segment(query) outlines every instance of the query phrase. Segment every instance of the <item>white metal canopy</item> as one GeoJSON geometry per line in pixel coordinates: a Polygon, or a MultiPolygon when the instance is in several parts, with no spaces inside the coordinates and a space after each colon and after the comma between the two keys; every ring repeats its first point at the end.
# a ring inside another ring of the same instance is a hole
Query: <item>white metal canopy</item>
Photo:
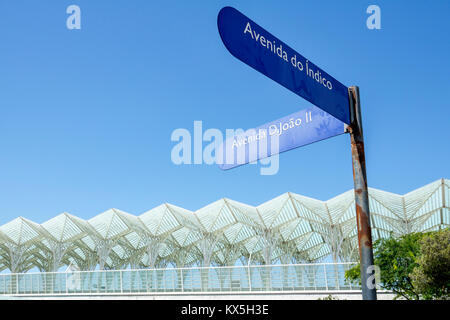
{"type": "MultiPolygon", "coordinates": [[[[350,190],[325,202],[289,192],[255,207],[229,199],[221,199],[194,212],[169,204],[163,204],[138,216],[116,209],[110,209],[88,220],[84,220],[65,212],[41,224],[20,217],[0,226],[0,270],[9,269],[12,273],[25,272],[35,267],[43,271],[55,271],[63,265],[75,265],[81,270],[139,268],[165,267],[169,264],[178,267],[219,265],[217,266],[235,265],[237,261],[256,264],[316,262],[331,254],[334,260],[357,261],[357,239],[354,197],[354,191],[350,190]]],[[[401,196],[369,187],[369,195],[373,240],[393,235],[398,236],[412,232],[438,230],[450,226],[449,191],[450,180],[441,179],[401,196]]]]}

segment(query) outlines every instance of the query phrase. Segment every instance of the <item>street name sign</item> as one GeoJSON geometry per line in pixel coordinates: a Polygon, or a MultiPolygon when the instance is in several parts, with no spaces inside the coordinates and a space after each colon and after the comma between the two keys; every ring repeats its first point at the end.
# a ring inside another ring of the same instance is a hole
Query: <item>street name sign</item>
{"type": "Polygon", "coordinates": [[[219,11],[217,23],[220,35],[225,46],[233,56],[315,105],[346,124],[350,124],[350,114],[348,92],[348,88],[307,59],[237,10],[231,7],[224,7],[219,11]]]}
{"type": "Polygon", "coordinates": [[[346,132],[346,124],[330,115],[317,107],[313,106],[309,108],[268,123],[253,129],[251,129],[227,139],[218,150],[217,158],[219,166],[222,170],[226,170],[296,148],[303,146],[338,135],[342,134],[346,132]]]}

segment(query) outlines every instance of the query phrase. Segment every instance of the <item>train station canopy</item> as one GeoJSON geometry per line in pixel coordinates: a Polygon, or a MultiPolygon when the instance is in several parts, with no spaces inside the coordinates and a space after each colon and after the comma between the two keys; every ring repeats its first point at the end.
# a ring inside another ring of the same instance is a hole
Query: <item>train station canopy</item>
{"type": "MultiPolygon", "coordinates": [[[[258,264],[318,262],[330,256],[336,261],[358,261],[358,251],[354,191],[350,190],[327,201],[323,201],[288,192],[257,206],[252,206],[229,199],[221,199],[196,211],[192,211],[170,204],[163,204],[139,215],[134,215],[118,209],[110,209],[87,220],[82,219],[65,212],[41,224],[20,217],[0,226],[0,271],[7,269],[14,273],[25,272],[36,267],[41,271],[55,271],[64,266],[72,266],[81,270],[143,268],[163,268],[171,265],[176,267],[199,266],[223,266],[234,265],[238,262],[258,264]]],[[[449,195],[450,179],[441,179],[403,195],[399,195],[369,187],[369,195],[372,231],[374,240],[392,235],[399,236],[410,233],[437,230],[450,227],[449,195]]]]}

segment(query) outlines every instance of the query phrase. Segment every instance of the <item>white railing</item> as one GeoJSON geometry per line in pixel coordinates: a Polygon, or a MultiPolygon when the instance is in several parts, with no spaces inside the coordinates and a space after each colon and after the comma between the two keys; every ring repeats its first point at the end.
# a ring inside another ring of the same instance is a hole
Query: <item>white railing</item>
{"type": "Polygon", "coordinates": [[[226,267],[205,267],[123,270],[85,271],[42,273],[0,274],[0,295],[45,295],[101,294],[146,293],[177,292],[251,292],[261,291],[266,292],[293,291],[325,291],[336,290],[343,291],[360,289],[360,287],[347,282],[344,277],[345,271],[351,268],[356,263],[321,263],[317,264],[307,264],[234,266],[226,267]]]}

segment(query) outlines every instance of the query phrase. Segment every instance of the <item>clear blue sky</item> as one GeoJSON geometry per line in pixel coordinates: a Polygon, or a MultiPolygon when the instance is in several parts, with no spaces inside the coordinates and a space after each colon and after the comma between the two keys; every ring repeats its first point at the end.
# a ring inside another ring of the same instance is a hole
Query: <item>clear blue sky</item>
{"type": "Polygon", "coordinates": [[[360,86],[366,145],[367,170],[369,186],[397,193],[405,193],[442,177],[450,178],[450,82],[449,1],[169,1],[35,1],[3,0],[0,6],[0,225],[21,216],[41,223],[64,211],[88,219],[112,206],[137,215],[164,202],[195,210],[224,196],[254,206],[288,191],[324,200],[353,188],[349,135],[344,135],[281,154],[279,174],[261,177],[258,166],[249,165],[226,171],[207,165],[176,166],[171,162],[170,153],[175,143],[170,141],[171,132],[177,128],[193,129],[193,120],[202,120],[204,128],[251,128],[308,107],[309,103],[240,62],[228,53],[221,41],[216,26],[217,13],[225,4],[235,7],[343,83],[360,86]],[[81,30],[67,30],[66,25],[66,8],[71,4],[79,4],[82,14],[81,30]],[[366,9],[372,3],[381,7],[381,30],[368,30],[366,9]]]}

